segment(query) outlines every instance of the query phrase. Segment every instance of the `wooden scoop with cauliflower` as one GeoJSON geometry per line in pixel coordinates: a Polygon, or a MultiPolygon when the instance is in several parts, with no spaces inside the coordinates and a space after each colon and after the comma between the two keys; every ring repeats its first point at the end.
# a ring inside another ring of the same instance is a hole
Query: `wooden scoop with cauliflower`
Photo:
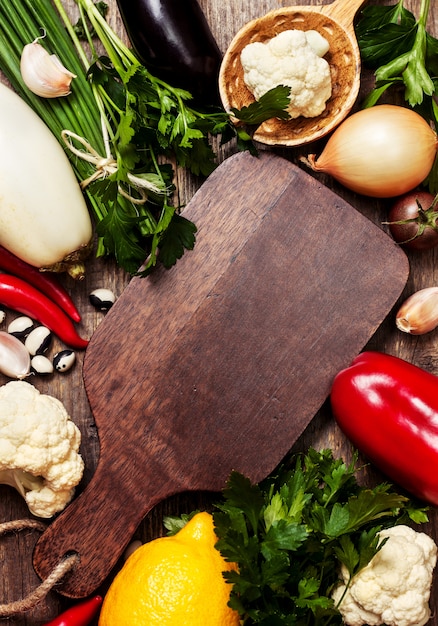
{"type": "Polygon", "coordinates": [[[62,402],[54,397],[42,394],[32,385],[24,381],[12,381],[0,387],[0,483],[12,486],[24,497],[31,513],[38,517],[49,518],[64,509],[73,497],[75,488],[82,478],[84,467],[84,463],[78,451],[81,443],[81,435],[79,429],[71,420],[62,402]]]}
{"type": "Polygon", "coordinates": [[[244,72],[244,82],[257,100],[271,89],[279,85],[284,85],[290,87],[290,101],[287,111],[292,119],[302,116],[311,118],[318,116],[326,109],[326,101],[330,98],[332,91],[331,73],[329,63],[322,57],[328,52],[329,46],[327,40],[315,30],[305,31],[291,29],[280,33],[266,42],[255,41],[245,46],[241,53],[241,62],[244,72]]]}

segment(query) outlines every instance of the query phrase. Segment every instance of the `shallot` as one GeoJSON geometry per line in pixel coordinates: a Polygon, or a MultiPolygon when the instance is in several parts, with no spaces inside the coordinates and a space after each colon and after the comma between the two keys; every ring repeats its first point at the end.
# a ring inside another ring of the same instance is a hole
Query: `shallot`
{"type": "Polygon", "coordinates": [[[390,209],[388,217],[388,222],[383,222],[389,226],[389,229],[395,241],[399,244],[410,250],[428,250],[438,245],[438,196],[434,196],[427,191],[422,189],[415,191],[411,191],[396,199],[390,209]]]}

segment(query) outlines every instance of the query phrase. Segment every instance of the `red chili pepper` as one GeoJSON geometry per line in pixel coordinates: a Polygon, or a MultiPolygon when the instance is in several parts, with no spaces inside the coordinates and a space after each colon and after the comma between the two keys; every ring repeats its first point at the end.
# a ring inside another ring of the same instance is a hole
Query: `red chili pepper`
{"type": "Polygon", "coordinates": [[[30,283],[46,295],[56,303],[76,322],[80,322],[81,317],[73,301],[68,293],[54,276],[48,272],[42,272],[37,268],[20,259],[0,245],[0,269],[17,276],[30,283]]]}
{"type": "Polygon", "coordinates": [[[68,609],[53,620],[43,626],[88,626],[93,618],[97,615],[102,603],[102,596],[97,595],[68,609]]]}
{"type": "Polygon", "coordinates": [[[400,358],[377,352],[369,351],[361,354],[352,362],[351,366],[339,372],[334,380],[331,392],[331,403],[333,414],[340,427],[356,448],[394,482],[399,484],[413,495],[434,505],[438,505],[438,377],[400,358]]]}
{"type": "Polygon", "coordinates": [[[6,274],[0,274],[0,303],[9,308],[35,319],[48,328],[58,336],[60,340],[70,347],[81,349],[85,349],[89,342],[79,336],[72,321],[61,308],[41,292],[34,287],[18,277],[6,274]]]}

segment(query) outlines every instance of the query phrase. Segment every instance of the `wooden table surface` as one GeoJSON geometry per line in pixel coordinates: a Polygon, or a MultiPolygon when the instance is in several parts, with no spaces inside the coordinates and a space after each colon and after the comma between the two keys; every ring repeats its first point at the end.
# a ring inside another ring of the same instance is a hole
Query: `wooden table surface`
{"type": "MultiPolygon", "coordinates": [[[[61,399],[75,422],[81,430],[83,439],[81,450],[86,467],[81,489],[89,482],[96,466],[99,450],[98,434],[87,400],[82,380],[82,354],[70,373],[32,381],[40,390],[61,399]]],[[[0,537],[0,604],[19,600],[31,592],[40,582],[32,567],[32,550],[38,535],[32,531],[0,537]]],[[[260,0],[199,0],[220,47],[224,51],[238,29],[248,21],[282,5],[303,5],[300,1],[260,0]]],[[[366,347],[399,356],[438,375],[438,331],[415,338],[400,332],[395,327],[393,309],[366,347]]],[[[69,279],[62,280],[73,296],[83,316],[81,332],[89,337],[105,315],[98,312],[89,303],[89,292],[98,287],[111,288],[118,297],[131,278],[118,269],[111,260],[89,259],[85,281],[75,284],[69,279]]],[[[191,493],[170,498],[154,509],[144,520],[133,537],[145,541],[163,534],[162,517],[166,514],[180,514],[198,508],[210,509],[213,495],[204,493],[191,493]]],[[[331,447],[337,455],[350,459],[350,446],[334,423],[326,406],[323,406],[292,450],[303,450],[311,446],[318,448],[331,447]]],[[[435,285],[438,278],[438,251],[409,254],[411,268],[410,277],[401,299],[416,290],[435,285]]],[[[36,608],[11,620],[0,619],[0,625],[38,626],[48,621],[69,605],[69,601],[52,591],[36,608]]],[[[341,187],[325,176],[319,175],[320,180],[380,226],[385,219],[387,203],[358,196],[341,187]]],[[[11,488],[2,486],[0,490],[0,522],[30,518],[28,509],[21,497],[11,488]]],[[[177,202],[184,204],[188,202],[202,182],[181,170],[176,170],[177,202]]],[[[115,0],[109,0],[110,12],[108,20],[124,36],[115,0]]],[[[426,530],[438,541],[438,513],[432,510],[426,530]]],[[[299,164],[299,156],[308,152],[304,149],[276,150],[281,155],[299,164]]],[[[435,583],[432,595],[432,622],[438,625],[438,583],[435,583]]],[[[433,10],[428,30],[438,36],[438,11],[433,10]]],[[[361,95],[369,90],[373,78],[367,72],[363,72],[361,95]]],[[[371,482],[384,480],[380,473],[370,467],[367,478],[371,482]]],[[[406,7],[416,13],[421,0],[406,0],[406,7]]],[[[228,146],[225,150],[218,148],[220,161],[229,155],[234,146],[228,146]]],[[[64,2],[69,9],[74,5],[74,0],[64,2]]],[[[8,312],[6,323],[14,316],[8,312]]],[[[321,4],[314,0],[306,4],[321,4]]],[[[312,146],[314,152],[321,146],[312,146]]],[[[8,381],[0,378],[0,384],[8,381]]],[[[58,347],[55,341],[53,352],[58,347]]]]}

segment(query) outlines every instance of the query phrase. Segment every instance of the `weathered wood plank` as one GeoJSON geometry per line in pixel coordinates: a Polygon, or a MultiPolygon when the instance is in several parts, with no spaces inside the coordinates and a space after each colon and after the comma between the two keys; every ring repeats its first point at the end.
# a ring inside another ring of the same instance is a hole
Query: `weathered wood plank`
{"type": "MultiPolygon", "coordinates": [[[[77,366],[68,374],[50,379],[34,381],[38,388],[61,399],[82,431],[84,444],[82,450],[86,464],[84,484],[89,481],[95,469],[99,451],[97,432],[82,382],[82,356],[79,355],[77,366]]],[[[19,535],[6,536],[0,539],[0,561],[2,566],[0,582],[0,603],[19,599],[30,592],[39,580],[32,568],[32,550],[38,533],[28,531],[19,535]]],[[[258,17],[270,10],[289,5],[320,4],[315,0],[305,3],[295,0],[290,2],[275,0],[199,0],[220,46],[224,52],[235,33],[249,20],[258,17]]],[[[438,334],[434,333],[421,337],[405,336],[395,329],[393,310],[367,345],[371,348],[398,355],[438,375],[438,334]]],[[[90,260],[86,279],[77,286],[68,279],[64,280],[66,287],[72,292],[83,317],[83,333],[90,336],[103,317],[101,313],[96,313],[89,303],[88,294],[96,287],[109,287],[119,296],[128,283],[130,278],[115,268],[114,263],[101,260],[90,260]]],[[[138,528],[136,536],[145,542],[163,533],[162,516],[167,513],[177,514],[211,506],[211,496],[203,492],[172,496],[148,514],[138,528]]],[[[326,405],[312,421],[293,449],[302,450],[311,445],[315,447],[332,447],[337,454],[350,458],[350,446],[333,422],[326,405]]],[[[411,273],[403,296],[423,287],[434,285],[438,279],[438,250],[418,255],[410,254],[411,273]]],[[[385,220],[388,203],[357,197],[323,175],[317,177],[377,224],[385,220]]],[[[37,626],[51,619],[68,601],[52,592],[38,608],[12,621],[18,626],[37,626]]],[[[28,510],[20,497],[9,487],[0,487],[0,522],[28,517],[28,510]]],[[[178,169],[176,175],[178,190],[178,202],[183,205],[188,202],[202,181],[178,169]]],[[[110,0],[110,22],[123,35],[123,30],[114,0],[110,0]]],[[[432,602],[432,624],[438,624],[438,588],[435,584],[432,602]]],[[[302,149],[275,151],[298,164],[302,149]]],[[[434,34],[438,34],[438,11],[432,9],[429,27],[434,34]]],[[[438,539],[438,514],[432,512],[429,531],[438,539]]],[[[372,482],[383,477],[370,467],[366,479],[372,482]]],[[[406,4],[415,14],[421,0],[407,0],[406,4]]],[[[362,93],[366,92],[371,83],[371,77],[365,72],[362,93]]],[[[219,149],[220,160],[229,155],[233,148],[219,149]]],[[[66,0],[67,9],[74,11],[74,0],[66,0]]],[[[12,622],[0,619],[0,625],[5,626],[12,622]]],[[[384,0],[383,4],[392,4],[391,0],[384,0]]],[[[308,216],[311,221],[311,208],[308,216]]]]}

